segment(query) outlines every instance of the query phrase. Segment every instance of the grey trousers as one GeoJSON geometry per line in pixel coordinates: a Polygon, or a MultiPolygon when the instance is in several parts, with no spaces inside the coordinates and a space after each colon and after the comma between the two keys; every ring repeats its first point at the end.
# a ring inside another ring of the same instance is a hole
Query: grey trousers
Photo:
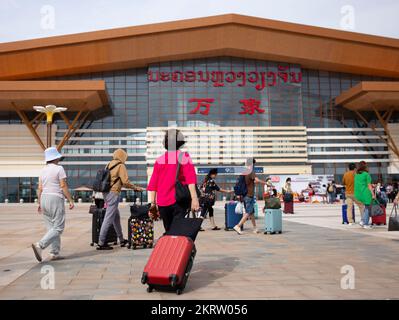
{"type": "Polygon", "coordinates": [[[123,234],[120,219],[120,213],[118,208],[119,200],[119,194],[114,192],[108,192],[110,193],[104,194],[104,198],[107,205],[106,211],[103,223],[101,227],[99,238],[99,245],[104,245],[106,240],[107,233],[111,225],[113,225],[119,240],[123,242],[123,234]]]}
{"type": "Polygon", "coordinates": [[[64,230],[65,224],[65,208],[64,199],[58,196],[54,195],[50,195],[42,194],[40,204],[43,211],[43,216],[47,231],[43,238],[39,242],[39,246],[44,249],[51,245],[50,253],[55,255],[59,254],[61,247],[61,235],[64,230]]]}

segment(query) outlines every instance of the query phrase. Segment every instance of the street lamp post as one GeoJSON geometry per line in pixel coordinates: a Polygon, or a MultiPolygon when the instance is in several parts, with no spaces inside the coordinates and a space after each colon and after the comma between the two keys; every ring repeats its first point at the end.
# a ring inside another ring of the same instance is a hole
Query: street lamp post
{"type": "Polygon", "coordinates": [[[38,112],[44,113],[46,114],[47,126],[47,148],[52,146],[51,145],[52,126],[53,120],[53,116],[55,113],[64,112],[68,109],[64,107],[57,107],[54,105],[48,105],[44,107],[42,106],[35,106],[32,108],[38,112]]]}

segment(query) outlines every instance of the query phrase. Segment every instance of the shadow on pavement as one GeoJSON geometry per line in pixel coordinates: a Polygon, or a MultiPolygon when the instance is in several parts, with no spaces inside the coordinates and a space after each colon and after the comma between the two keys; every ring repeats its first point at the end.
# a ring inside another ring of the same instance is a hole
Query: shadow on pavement
{"type": "Polygon", "coordinates": [[[202,261],[196,263],[195,261],[187,286],[190,291],[203,287],[207,286],[231,273],[238,265],[240,260],[238,257],[222,257],[224,258],[202,261]]]}
{"type": "Polygon", "coordinates": [[[62,261],[68,260],[72,260],[77,259],[90,257],[94,256],[110,254],[113,252],[115,252],[115,248],[114,250],[104,251],[98,251],[94,246],[94,248],[88,251],[81,252],[72,254],[70,255],[66,255],[64,260],[62,261]]]}

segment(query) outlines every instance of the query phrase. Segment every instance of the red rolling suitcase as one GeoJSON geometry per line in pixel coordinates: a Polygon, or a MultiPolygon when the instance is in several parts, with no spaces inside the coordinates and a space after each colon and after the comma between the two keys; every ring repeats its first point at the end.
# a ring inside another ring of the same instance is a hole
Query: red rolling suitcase
{"type": "Polygon", "coordinates": [[[178,294],[182,293],[186,285],[193,263],[196,252],[195,246],[192,240],[185,236],[173,236],[165,235],[159,239],[144,269],[141,282],[148,285],[147,291],[151,292],[155,289],[174,291],[178,294]]]}
{"type": "Polygon", "coordinates": [[[386,208],[384,206],[380,206],[383,208],[384,214],[379,216],[373,216],[372,219],[372,225],[386,225],[387,218],[386,217],[386,208]]]}

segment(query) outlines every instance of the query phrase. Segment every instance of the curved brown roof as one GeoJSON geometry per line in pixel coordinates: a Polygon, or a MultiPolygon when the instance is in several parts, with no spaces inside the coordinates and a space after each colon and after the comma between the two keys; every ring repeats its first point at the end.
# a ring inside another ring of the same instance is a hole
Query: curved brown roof
{"type": "Polygon", "coordinates": [[[33,112],[33,106],[38,105],[43,105],[54,104],[58,106],[68,107],[68,112],[77,112],[81,110],[86,111],[92,111],[96,112],[100,109],[107,108],[109,104],[107,95],[105,82],[102,80],[88,80],[66,81],[36,81],[0,81],[0,111],[15,111],[15,106],[20,110],[28,112],[33,112]]]}
{"type": "Polygon", "coordinates": [[[335,100],[336,105],[340,105],[348,109],[355,111],[372,111],[375,109],[380,111],[395,110],[399,110],[399,82],[394,82],[386,81],[382,82],[364,81],[344,92],[339,96],[335,100]]]}
{"type": "Polygon", "coordinates": [[[395,39],[355,33],[232,14],[224,15],[100,31],[0,44],[0,79],[23,79],[120,69],[146,66],[151,63],[166,61],[221,56],[227,56],[280,61],[300,64],[304,67],[325,70],[399,78],[399,40],[395,39]]]}

